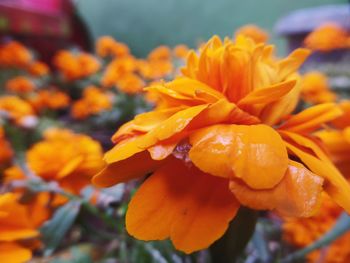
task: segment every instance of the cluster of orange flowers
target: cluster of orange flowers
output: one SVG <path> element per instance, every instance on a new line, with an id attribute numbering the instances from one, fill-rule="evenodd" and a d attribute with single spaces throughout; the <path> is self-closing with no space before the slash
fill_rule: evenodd
<path id="1" fill-rule="evenodd" d="M 283 226 L 284 235 L 284 239 L 288 242 L 298 247 L 304 247 L 309 245 L 316 241 L 320 238 L 332 228 L 343 210 L 338 206 L 324 194 L 323 199 L 323 203 L 317 214 L 309 218 L 287 218 Z M 320 250 L 315 251 L 307 255 L 308 262 L 342 263 L 350 262 L 350 250 L 348 245 L 350 241 L 350 233 L 343 233 L 345 234 L 328 246 Z"/>
<path id="2" fill-rule="evenodd" d="M 19 166 L 12 166 L 6 169 L 3 173 L 3 182 L 7 188 L 12 189 L 12 193 L 0 195 L 0 220 L 1 224 L 0 235 L 0 259 L 4 262 L 18 263 L 25 262 L 31 258 L 31 251 L 41 248 L 39 228 L 43 223 L 49 219 L 55 207 L 61 205 L 67 201 L 66 196 L 58 192 L 53 195 L 47 192 L 43 192 L 35 194 L 31 193 L 28 201 L 28 193 L 24 185 L 17 185 L 18 182 L 24 182 L 31 176 L 37 176 L 48 182 L 58 182 L 59 188 L 69 193 L 79 195 L 82 189 L 90 184 L 90 178 L 103 166 L 102 155 L 102 148 L 98 142 L 85 135 L 73 133 L 72 131 L 60 129 L 50 129 L 45 132 L 43 140 L 32 146 L 26 153 L 26 158 L 29 171 L 34 174 L 26 174 Z"/>
<path id="3" fill-rule="evenodd" d="M 113 96 L 111 93 L 104 92 L 100 89 L 94 86 L 90 86 L 85 88 L 82 98 L 78 100 L 73 104 L 72 109 L 72 116 L 77 119 L 84 119 L 89 116 L 97 114 L 103 111 L 111 109 L 112 106 Z"/>
<path id="4" fill-rule="evenodd" d="M 274 46 L 267 44 L 269 34 L 252 24 L 238 29 L 233 39 L 214 37 L 195 51 L 181 44 L 173 49 L 163 46 L 153 49 L 145 59 L 134 58 L 127 46 L 109 37 L 102 37 L 96 44 L 96 54 L 64 50 L 57 53 L 53 62 L 59 76 L 60 87 L 51 83 L 52 72 L 47 65 L 36 60 L 26 48 L 16 42 L 11 42 L 0 48 L 0 66 L 23 69 L 23 74 L 6 80 L 4 95 L 0 96 L 0 164 L 3 192 L 0 196 L 0 259 L 4 262 L 24 262 L 30 259 L 33 251 L 39 250 L 45 245 L 40 242 L 40 228 L 62 204 L 66 204 L 70 195 L 80 196 L 87 186 L 107 187 L 149 175 L 132 197 L 125 218 L 126 229 L 131 236 L 143 240 L 162 240 L 170 238 L 176 249 L 188 253 L 207 248 L 224 234 L 242 206 L 254 210 L 272 210 L 286 219 L 283 227 L 286 240 L 295 246 L 306 246 L 324 234 L 343 210 L 350 213 L 350 186 L 346 177 L 350 177 L 350 101 L 337 102 L 338 97 L 331 91 L 327 78 L 319 72 L 310 72 L 301 77 L 298 71 L 311 52 L 306 48 L 297 49 L 283 59 L 274 55 Z M 143 96 L 154 103 L 153 110 L 138 115 L 120 127 L 112 137 L 115 146 L 104 155 L 100 142 L 87 135 L 62 128 L 38 130 L 41 137 L 22 151 L 23 161 L 11 147 L 12 138 L 5 132 L 7 127 L 18 126 L 35 129 L 42 116 L 49 110 L 64 118 L 70 120 L 64 124 L 76 123 L 117 107 L 120 93 Z M 350 251 L 337 241 L 327 251 L 327 262 L 345 262 L 349 259 Z M 33 180 L 52 186 L 50 190 L 36 192 L 24 183 Z M 300 99 L 315 105 L 296 113 Z M 309 260 L 316 260 L 320 255 L 320 251 L 309 255 Z M 349 241 L 349 235 L 344 235 L 341 242 Z M 184 64 L 180 70 L 176 66 L 176 62 Z"/>
<path id="5" fill-rule="evenodd" d="M 131 55 L 127 46 L 112 39 L 112 44 L 109 48 L 103 37 L 98 43 L 97 52 L 100 57 L 88 53 L 80 52 L 74 53 L 66 50 L 58 52 L 54 59 L 54 64 L 64 86 L 52 85 L 51 80 L 55 72 L 49 70 L 48 66 L 42 62 L 36 61 L 30 50 L 19 43 L 14 41 L 0 47 L 0 66 L 4 69 L 16 69 L 16 76 L 11 75 L 4 83 L 5 89 L 0 97 L 1 130 L 0 137 L 0 167 L 2 174 L 2 185 L 7 193 L 0 196 L 0 220 L 2 224 L 0 231 L 0 259 L 4 262 L 25 262 L 30 259 L 33 251 L 42 249 L 39 230 L 43 223 L 49 219 L 54 211 L 68 201 L 66 193 L 79 196 L 84 188 L 91 184 L 90 180 L 104 165 L 102 148 L 99 142 L 83 134 L 79 134 L 63 129 L 52 129 L 41 134 L 41 140 L 30 146 L 24 153 L 27 170 L 17 165 L 17 155 L 12 146 L 9 139 L 4 127 L 16 125 L 22 128 L 35 129 L 41 117 L 48 109 L 58 114 L 70 114 L 74 119 L 81 120 L 105 111 L 112 110 L 115 99 L 119 91 L 131 94 L 137 94 L 141 92 L 146 82 L 163 77 L 172 70 L 172 62 L 162 47 L 157 51 L 152 52 L 151 58 L 144 61 L 144 72 L 150 74 L 145 80 L 139 69 L 140 61 Z M 32 176 L 40 178 L 45 182 L 57 184 L 57 192 L 50 192 L 34 193 L 27 189 L 25 181 L 32 180 Z M 84 86 L 76 93 L 66 89 L 65 83 L 78 83 L 82 79 L 92 78 L 96 80 L 101 77 L 101 87 L 92 85 Z M 107 73 L 115 70 L 121 73 L 112 80 L 117 89 L 105 90 L 110 87 L 103 84 L 102 80 Z M 183 56 L 186 51 L 186 46 L 176 48 L 177 56 Z M 159 69 L 162 64 L 167 64 L 167 69 Z M 31 197 L 28 202 L 28 192 Z"/>
<path id="6" fill-rule="evenodd" d="M 173 51 L 169 48 L 165 46 L 161 46 L 151 51 L 146 59 L 137 59 L 131 55 L 129 49 L 123 44 L 116 41 L 109 37 L 102 37 L 97 43 L 96 50 L 97 54 L 103 58 L 107 57 L 111 59 L 111 60 L 106 67 L 101 80 L 101 85 L 104 87 L 110 87 L 115 86 L 123 92 L 133 94 L 141 92 L 147 83 L 166 77 L 173 73 L 173 59 L 183 59 L 187 56 L 188 48 L 184 45 L 176 46 Z"/>
<path id="7" fill-rule="evenodd" d="M 39 196 L 25 204 L 21 202 L 19 194 L 15 193 L 0 194 L 0 258 L 1 262 L 18 263 L 26 262 L 32 258 L 32 249 L 39 248 L 41 245 L 38 239 L 40 234 L 38 230 L 42 223 L 48 219 L 49 215 L 46 206 L 48 199 L 43 196 Z"/>
<path id="8" fill-rule="evenodd" d="M 0 46 L 0 68 L 19 68 L 24 69 L 33 75 L 37 76 L 41 76 L 45 75 L 49 73 L 49 68 L 45 63 L 35 60 L 31 52 L 26 47 L 16 41 L 12 41 Z"/>
<path id="9" fill-rule="evenodd" d="M 95 73 L 99 70 L 101 66 L 99 61 L 92 55 L 84 52 L 80 52 L 76 54 L 66 50 L 61 50 L 63 51 L 58 52 L 54 58 L 53 63 L 62 74 L 65 79 L 70 80 L 74 80 L 84 78 L 90 76 Z"/>
<path id="10" fill-rule="evenodd" d="M 347 31 L 337 24 L 333 23 L 325 23 L 317 28 L 306 37 L 304 41 L 304 45 L 308 48 L 313 49 L 311 50 L 326 52 L 338 49 L 346 49 L 350 48 L 350 35 Z"/>

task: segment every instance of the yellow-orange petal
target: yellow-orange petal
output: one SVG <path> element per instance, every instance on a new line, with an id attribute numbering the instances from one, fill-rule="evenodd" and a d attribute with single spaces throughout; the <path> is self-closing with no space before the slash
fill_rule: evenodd
<path id="1" fill-rule="evenodd" d="M 221 99 L 216 102 L 212 104 L 211 104 L 199 114 L 192 120 L 188 127 L 188 130 L 193 130 L 207 126 L 219 123 L 228 122 L 231 118 L 232 111 L 240 110 L 239 109 L 235 104 L 229 102 L 225 99 Z"/>
<path id="2" fill-rule="evenodd" d="M 0 242 L 0 262 L 13 263 L 22 263 L 26 262 L 31 259 L 32 255 L 32 253 L 30 249 L 22 247 L 14 242 Z"/>
<path id="3" fill-rule="evenodd" d="M 262 123 L 264 123 L 268 125 L 273 125 L 277 123 L 283 118 L 289 114 L 294 110 L 297 105 L 299 101 L 299 97 L 301 89 L 301 85 L 299 85 L 299 78 L 297 78 L 297 83 L 293 89 L 281 99 L 271 103 L 272 104 L 266 105 L 266 106 L 259 115 L 259 119 L 260 118 Z"/>
<path id="4" fill-rule="evenodd" d="M 153 171 L 161 165 L 161 161 L 156 161 L 151 158 L 150 154 L 146 151 L 141 151 L 143 152 L 138 153 L 127 159 L 119 161 L 114 163 L 108 164 L 105 168 L 92 178 L 92 183 L 97 186 L 102 187 L 109 187 L 113 185 L 134 179 L 141 177 Z"/>
<path id="5" fill-rule="evenodd" d="M 143 183 L 130 202 L 126 217 L 126 228 L 130 235 L 142 240 L 161 240 L 170 237 L 177 249 L 189 253 L 206 248 L 223 235 L 227 228 L 229 223 L 236 214 L 239 207 L 239 203 L 235 199 L 233 195 L 228 188 L 228 181 L 224 179 L 211 176 L 203 173 L 194 167 L 188 167 L 181 160 L 173 159 L 163 167 L 158 170 Z"/>
<path id="6" fill-rule="evenodd" d="M 192 106 L 200 104 L 206 103 L 205 99 L 203 98 L 197 98 L 188 96 L 184 94 L 182 94 L 163 85 L 159 84 L 148 87 L 144 90 L 155 94 L 164 100 L 178 106 L 181 105 Z"/>
<path id="7" fill-rule="evenodd" d="M 296 83 L 296 80 L 292 79 L 293 80 L 288 80 L 283 82 L 272 85 L 269 87 L 257 89 L 251 92 L 246 96 L 239 101 L 238 104 L 239 107 L 242 107 L 254 104 L 263 104 L 265 105 L 277 100 L 284 96 L 292 90 Z"/>
<path id="8" fill-rule="evenodd" d="M 176 140 L 174 141 L 166 141 L 160 142 L 153 146 L 147 149 L 150 154 L 152 159 L 155 160 L 162 160 L 169 156 L 173 151 L 177 145 L 178 141 Z"/>
<path id="9" fill-rule="evenodd" d="M 345 135 L 345 130 L 334 130 L 329 129 L 325 130 L 321 130 L 314 135 L 317 136 L 324 144 L 327 150 L 329 151 L 331 158 L 335 163 L 339 170 L 339 166 L 340 162 L 344 162 L 349 163 L 350 157 L 349 152 L 350 154 L 350 137 L 346 138 Z M 350 175 L 350 173 L 342 173 L 346 176 Z"/>
<path id="10" fill-rule="evenodd" d="M 202 129 L 195 132 L 190 136 L 190 142 L 192 145 L 190 152 L 190 158 L 195 165 L 203 171 L 217 176 L 226 177 L 236 177 L 242 179 L 246 184 L 255 189 L 266 189 L 271 188 L 278 184 L 284 175 L 288 165 L 288 157 L 286 148 L 279 134 L 269 126 L 260 125 L 217 125 Z M 213 160 L 208 163 L 208 159 Z"/>
<path id="11" fill-rule="evenodd" d="M 323 103 L 325 104 L 320 104 L 309 108 L 293 116 L 286 121 L 280 128 L 295 132 L 302 133 L 309 133 L 315 130 L 320 128 L 323 124 L 332 120 L 342 115 L 342 110 L 333 103 Z"/>
<path id="12" fill-rule="evenodd" d="M 62 178 L 68 175 L 74 171 L 84 160 L 84 159 L 83 155 L 79 155 L 72 159 L 64 165 L 60 171 L 57 175 L 57 178 Z"/>
<path id="13" fill-rule="evenodd" d="M 205 98 L 208 103 L 213 102 L 214 102 L 219 99 L 223 99 L 224 98 L 223 94 L 212 88 L 204 83 L 197 80 L 184 77 L 181 77 L 177 78 L 173 81 L 166 84 L 168 88 L 177 92 L 187 97 L 194 98 Z"/>
<path id="14" fill-rule="evenodd" d="M 160 122 L 164 121 L 175 113 L 184 109 L 183 107 L 176 107 L 174 108 L 156 110 L 149 112 L 143 113 L 136 116 L 133 120 L 126 123 L 119 128 L 117 132 L 113 135 L 112 140 L 115 144 L 129 137 L 131 137 L 135 134 L 145 133 L 156 127 Z"/>
<path id="15" fill-rule="evenodd" d="M 36 230 L 29 227 L 19 226 L 13 225 L 15 226 L 10 226 L 11 222 L 7 222 L 7 225 L 4 225 L 0 226 L 0 241 L 14 241 L 20 239 L 32 238 L 38 236 L 39 232 Z"/>
<path id="16" fill-rule="evenodd" d="M 154 140 L 150 141 L 152 138 L 147 137 L 147 135 L 140 135 L 140 136 L 133 138 L 133 137 L 125 140 L 119 143 L 112 148 L 112 149 L 105 153 L 104 158 L 104 160 L 108 163 L 112 163 L 127 159 L 135 154 L 136 154 L 145 150 L 144 148 L 139 145 L 143 145 L 142 144 L 150 145 L 154 144 Z"/>
<path id="17" fill-rule="evenodd" d="M 320 146 L 319 142 L 316 141 L 316 138 L 304 136 L 297 133 L 291 132 L 290 131 L 278 130 L 278 131 L 282 137 L 282 138 L 288 142 L 293 142 L 293 143 L 305 148 L 309 151 L 311 150 L 314 154 L 316 156 L 321 160 L 325 162 L 332 163 L 329 157 L 325 152 Z"/>
<path id="18" fill-rule="evenodd" d="M 350 213 L 350 185 L 337 169 L 332 163 L 323 161 L 312 155 L 304 151 L 295 145 L 291 143 L 285 142 L 287 149 L 300 159 L 312 172 L 324 178 L 325 180 L 324 189 L 332 199 L 347 211 L 347 213 Z"/>
<path id="19" fill-rule="evenodd" d="M 176 113 L 166 120 L 162 122 L 155 128 L 145 135 L 145 138 L 136 145 L 139 147 L 144 148 L 148 148 L 155 145 L 159 141 L 165 140 L 170 138 L 175 135 L 180 133 L 190 124 L 193 119 L 197 116 L 204 110 L 210 106 L 209 104 L 202 105 L 191 107 Z"/>
<path id="20" fill-rule="evenodd" d="M 311 172 L 299 163 L 290 161 L 290 163 L 284 177 L 278 185 L 271 189 L 261 190 L 255 190 L 249 187 L 240 180 L 230 180 L 230 187 L 231 190 L 242 205 L 258 210 L 276 210 L 282 215 L 287 216 L 304 217 L 308 217 L 314 214 L 318 209 L 320 205 L 322 189 L 323 179 Z"/>
<path id="21" fill-rule="evenodd" d="M 282 60 L 278 63 L 279 69 L 278 75 L 279 79 L 279 81 L 283 81 L 288 76 L 293 73 L 297 71 L 311 53 L 311 51 L 307 49 L 301 48 L 299 48 L 295 50 L 284 59 Z"/>

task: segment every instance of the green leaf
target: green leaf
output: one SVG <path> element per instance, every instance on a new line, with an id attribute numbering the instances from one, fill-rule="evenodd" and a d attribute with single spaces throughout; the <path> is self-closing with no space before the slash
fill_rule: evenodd
<path id="1" fill-rule="evenodd" d="M 296 252 L 291 254 L 281 261 L 284 263 L 295 262 L 301 259 L 302 259 L 308 254 L 313 251 L 328 245 L 335 240 L 340 237 L 348 231 L 350 230 L 350 216 L 345 213 L 343 213 L 338 219 L 333 228 L 324 235 L 318 240 L 312 244 L 305 248 L 297 251 Z"/>
<path id="2" fill-rule="evenodd" d="M 41 229 L 42 239 L 45 246 L 44 255 L 47 256 L 51 255 L 59 245 L 62 240 L 66 234 L 73 224 L 80 210 L 81 206 L 81 201 L 74 200 L 69 202 L 63 206 L 57 209 L 53 216 L 51 220 L 45 223 Z"/>

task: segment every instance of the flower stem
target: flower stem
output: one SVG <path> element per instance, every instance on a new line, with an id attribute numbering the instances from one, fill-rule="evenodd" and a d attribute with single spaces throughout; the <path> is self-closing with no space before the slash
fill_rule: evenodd
<path id="1" fill-rule="evenodd" d="M 231 222 L 225 234 L 217 241 L 210 247 L 210 251 L 211 257 L 213 263 L 234 263 L 244 250 L 247 244 L 253 235 L 258 216 L 257 211 L 252 210 L 245 207 L 241 207 L 238 212 L 235 218 Z"/>

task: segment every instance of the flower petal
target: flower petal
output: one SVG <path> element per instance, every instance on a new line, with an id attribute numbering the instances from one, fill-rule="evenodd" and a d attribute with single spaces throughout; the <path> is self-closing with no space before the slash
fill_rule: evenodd
<path id="1" fill-rule="evenodd" d="M 26 262 L 30 260 L 32 256 L 32 253 L 30 249 L 21 246 L 14 242 L 3 242 L 5 243 L 0 243 L 0 262 L 13 263 L 21 263 Z"/>
<path id="2" fill-rule="evenodd" d="M 169 141 L 171 142 L 166 141 L 160 142 L 153 146 L 147 149 L 150 154 L 152 159 L 155 160 L 162 160 L 169 156 L 173 151 L 177 145 L 178 141 L 176 140 L 174 141 Z"/>
<path id="3" fill-rule="evenodd" d="M 304 62 L 310 54 L 311 52 L 310 50 L 302 48 L 297 48 L 299 49 L 294 50 L 289 56 L 279 62 L 279 74 L 278 72 L 279 80 L 282 81 L 286 79 L 289 75 L 297 71 L 297 70 Z"/>
<path id="4" fill-rule="evenodd" d="M 335 105 L 337 104 L 331 103 L 323 103 L 325 104 L 320 104 L 309 108 L 293 116 L 286 121 L 279 129 L 286 129 L 290 131 L 301 133 L 309 133 L 315 130 L 320 128 L 323 124 L 332 120 L 342 115 L 342 112 L 340 108 Z"/>
<path id="5" fill-rule="evenodd" d="M 168 88 L 177 92 L 185 96 L 195 98 L 205 98 L 209 99 L 205 101 L 209 102 L 207 103 L 217 101 L 218 99 L 222 99 L 224 98 L 223 94 L 212 88 L 204 83 L 197 80 L 183 77 L 178 77 L 173 81 L 166 84 Z M 202 95 L 206 93 L 206 96 Z"/>
<path id="6" fill-rule="evenodd" d="M 150 155 L 146 150 L 142 152 L 138 153 L 127 159 L 116 162 L 111 164 L 107 164 L 105 168 L 92 178 L 92 183 L 100 187 L 109 187 L 116 184 L 141 177 L 148 173 L 153 171 L 162 164 L 162 162 L 153 160 Z"/>
<path id="7" fill-rule="evenodd" d="M 154 142 L 149 143 L 150 138 L 147 137 L 147 135 L 142 135 L 137 137 L 124 140 L 116 145 L 104 155 L 104 160 L 108 163 L 112 163 L 127 159 L 135 154 L 136 154 L 145 150 L 144 148 L 140 147 L 140 144 L 144 143 L 145 144 L 151 144 Z M 145 142 L 142 141 L 147 141 Z"/>
<path id="8" fill-rule="evenodd" d="M 9 222 L 5 225 L 0 226 L 0 241 L 15 241 L 19 239 L 23 239 L 36 237 L 40 234 L 37 230 L 29 228 L 25 228 L 21 226 L 14 226 L 8 225 L 11 223 Z"/>
<path id="9" fill-rule="evenodd" d="M 291 161 L 284 177 L 281 182 L 272 189 L 262 190 L 255 190 L 249 187 L 240 180 L 234 180 L 230 181 L 230 188 L 231 190 L 242 205 L 259 210 L 276 210 L 282 215 L 287 216 L 304 217 L 308 217 L 314 214 L 319 209 L 321 198 L 323 179 L 311 172 L 302 165 L 296 162 Z"/>
<path id="10" fill-rule="evenodd" d="M 176 113 L 166 120 L 162 122 L 155 128 L 146 135 L 148 140 L 143 141 L 146 143 L 141 143 L 139 146 L 143 148 L 147 148 L 154 145 L 159 141 L 165 140 L 170 138 L 174 135 L 183 131 L 192 120 L 199 114 L 211 105 L 209 104 L 202 105 L 191 107 Z"/>
<path id="11" fill-rule="evenodd" d="M 113 135 L 112 140 L 115 144 L 135 134 L 145 133 L 156 127 L 159 123 L 165 120 L 170 117 L 177 112 L 184 109 L 184 107 L 175 107 L 175 108 L 156 110 L 149 112 L 143 113 L 138 115 L 131 121 L 126 123 L 119 128 L 117 132 Z"/>
<path id="12" fill-rule="evenodd" d="M 223 235 L 227 228 L 229 222 L 236 215 L 239 205 L 228 188 L 228 181 L 223 179 L 204 174 L 194 167 L 187 167 L 181 160 L 173 159 L 163 167 L 158 170 L 143 183 L 129 204 L 129 206 L 126 217 L 126 226 L 129 233 L 139 239 L 144 240 L 155 240 L 164 239 L 170 237 L 177 249 L 188 253 L 208 247 L 212 243 Z"/>
<path id="13" fill-rule="evenodd" d="M 278 130 L 279 133 L 285 141 L 289 142 L 293 142 L 293 143 L 305 148 L 307 148 L 307 151 L 312 151 L 314 155 L 318 157 L 321 160 L 325 162 L 332 163 L 332 162 L 328 156 L 325 152 L 321 147 L 320 142 L 316 142 L 316 138 L 305 136 L 292 132 L 280 130 Z"/>
<path id="14" fill-rule="evenodd" d="M 323 161 L 312 155 L 302 150 L 295 145 L 287 142 L 285 143 L 289 151 L 290 151 L 295 155 L 314 173 L 324 178 L 325 182 L 324 189 L 332 199 L 347 211 L 347 213 L 350 213 L 350 185 L 340 173 L 332 163 Z"/>
<path id="15" fill-rule="evenodd" d="M 295 86 L 296 82 L 296 80 L 292 79 L 293 80 L 289 80 L 279 83 L 275 84 L 269 87 L 257 89 L 251 92 L 246 96 L 243 98 L 238 102 L 238 106 L 241 107 L 253 104 L 261 104 L 265 105 L 270 103 L 279 99 L 291 91 L 291 89 Z"/>
<path id="16" fill-rule="evenodd" d="M 190 158 L 195 165 L 203 171 L 217 176 L 226 177 L 235 177 L 240 178 L 251 187 L 255 189 L 262 189 L 271 188 L 278 184 L 283 177 L 288 165 L 288 158 L 287 151 L 281 138 L 275 130 L 265 125 L 217 125 L 202 129 L 194 133 L 190 137 L 190 142 L 192 145 L 190 152 Z M 208 159 L 213 161 L 208 163 Z"/>
<path id="17" fill-rule="evenodd" d="M 299 78 L 293 77 L 293 79 L 297 79 L 298 82 L 292 90 L 282 98 L 266 106 L 259 115 L 259 117 L 263 123 L 267 124 L 268 125 L 273 125 L 277 123 L 283 118 L 289 114 L 294 110 L 297 105 L 299 101 L 299 95 L 301 90 L 301 86 L 299 80 Z"/>

